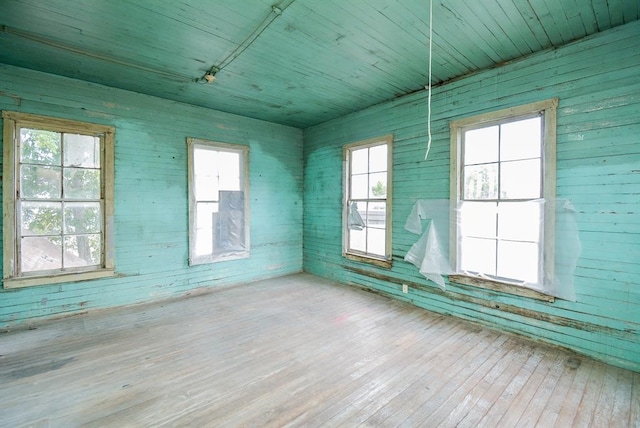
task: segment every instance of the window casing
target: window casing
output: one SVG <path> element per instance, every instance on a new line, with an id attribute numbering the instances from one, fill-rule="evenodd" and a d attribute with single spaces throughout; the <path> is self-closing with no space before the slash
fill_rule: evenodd
<path id="1" fill-rule="evenodd" d="M 344 147 L 343 155 L 344 161 L 343 241 L 343 255 L 354 260 L 370 262 L 386 267 L 391 266 L 391 241 L 392 145 L 393 137 L 389 135 L 383 137 L 350 144 Z"/>
<path id="2" fill-rule="evenodd" d="M 451 200 L 455 221 L 451 221 L 451 262 L 455 274 L 453 280 L 477 285 L 508 284 L 540 291 L 546 278 L 553 277 L 553 211 L 547 208 L 545 202 L 555 198 L 555 155 L 557 98 L 451 122 Z M 465 277 L 473 278 L 472 282 L 465 282 Z"/>
<path id="3" fill-rule="evenodd" d="M 3 221 L 3 266 L 4 288 L 10 288 L 84 280 L 114 275 L 113 234 L 114 127 L 14 112 L 3 111 L 3 169 L 3 207 L 5 215 Z"/>
<path id="4" fill-rule="evenodd" d="M 188 172 L 189 176 L 189 199 L 190 243 L 189 264 L 194 265 L 249 257 L 249 253 L 248 166 L 249 147 L 245 146 L 226 144 L 191 138 L 187 139 L 189 158 Z"/>

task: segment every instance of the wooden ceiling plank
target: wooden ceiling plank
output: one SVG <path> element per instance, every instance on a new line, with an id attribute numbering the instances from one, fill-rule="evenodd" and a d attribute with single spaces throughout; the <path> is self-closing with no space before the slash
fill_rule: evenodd
<path id="1" fill-rule="evenodd" d="M 446 51 L 451 50 L 463 65 L 459 75 L 465 75 L 480 69 L 487 63 L 491 63 L 491 59 L 484 50 L 478 49 L 475 41 L 472 41 L 469 32 L 469 22 L 467 21 L 446 3 L 442 3 L 437 20 L 438 26 L 434 25 L 434 29 L 437 35 L 446 43 L 444 47 Z"/>
<path id="2" fill-rule="evenodd" d="M 531 52 L 518 31 L 514 28 L 512 23 L 508 16 L 504 15 L 504 11 L 500 4 L 497 0 L 470 3 L 465 3 L 472 15 L 478 18 L 481 22 L 485 23 L 482 27 L 474 26 L 476 29 L 481 28 L 486 35 L 484 39 L 490 41 L 495 50 L 499 55 L 502 62 L 526 55 Z"/>
<path id="3" fill-rule="evenodd" d="M 484 4 L 479 2 L 473 3 L 474 7 L 470 7 L 468 2 L 461 2 L 456 9 L 456 13 L 460 19 L 461 23 L 460 29 L 468 40 L 467 47 L 475 46 L 470 50 L 473 52 L 482 52 L 488 58 L 491 63 L 500 63 L 505 60 L 500 53 L 504 51 L 495 35 L 489 29 L 486 21 L 477 18 L 479 14 L 486 18 L 491 14 L 485 8 Z"/>
<path id="4" fill-rule="evenodd" d="M 545 29 L 545 28 L 528 0 L 512 0 L 515 6 L 522 17 L 534 38 L 538 41 L 541 49 L 547 48 L 553 45 L 552 44 L 551 40 Z"/>
<path id="5" fill-rule="evenodd" d="M 322 77 L 342 78 L 347 79 L 345 83 L 352 82 L 356 83 L 360 81 L 359 76 L 366 72 L 359 69 L 360 59 L 347 56 L 343 48 L 335 49 L 337 34 L 326 30 L 326 23 L 321 23 L 325 28 L 324 33 L 326 37 L 318 37 L 319 33 L 315 30 L 307 32 L 309 25 L 295 29 L 289 24 L 283 21 L 279 24 L 285 28 L 272 28 L 278 33 L 272 35 L 273 41 L 267 45 L 280 46 L 285 46 L 291 37 L 295 37 L 297 43 L 300 47 L 294 51 L 290 47 L 286 52 L 286 57 L 278 59 L 282 67 L 275 67 L 284 71 L 290 68 L 298 71 L 297 79 L 303 78 L 307 76 Z M 252 48 L 251 58 L 257 59 L 270 54 L 270 47 L 258 41 Z M 339 43 L 348 43 L 348 37 L 341 39 Z M 248 62 L 243 62 L 244 67 L 254 67 Z M 322 68 L 314 66 L 318 63 L 323 64 Z M 389 80 L 385 74 L 385 80 Z M 316 88 L 317 84 L 312 86 Z"/>
<path id="6" fill-rule="evenodd" d="M 559 29 L 556 22 L 556 15 L 559 21 L 561 17 L 565 16 L 563 11 L 559 2 L 552 3 L 554 11 L 549 8 L 549 3 L 545 0 L 532 0 L 531 2 L 539 20 L 550 40 L 552 46 L 558 46 L 566 42 L 563 37 L 564 35 L 560 28 Z"/>
<path id="7" fill-rule="evenodd" d="M 358 7 L 358 3 L 346 2 L 334 3 L 336 10 L 340 8 L 344 12 L 337 15 L 348 16 L 348 21 L 353 30 L 353 38 L 356 44 L 362 48 L 357 50 L 365 54 L 370 65 L 392 73 L 398 77 L 405 72 L 421 74 L 426 76 L 427 54 L 421 56 L 421 64 L 417 62 L 415 52 L 424 49 L 411 37 L 386 16 L 368 4 Z M 375 22 L 375 25 L 368 25 L 362 17 L 368 17 L 367 22 Z M 407 58 L 414 58 L 408 62 Z"/>
<path id="8" fill-rule="evenodd" d="M 579 0 L 575 0 L 576 8 L 578 4 L 583 4 L 583 7 L 579 8 L 578 9 L 581 17 L 587 34 L 592 34 L 598 31 L 598 25 L 594 10 L 590 3 L 586 6 Z"/>
<path id="9" fill-rule="evenodd" d="M 636 1 L 623 1 L 623 9 L 624 23 L 629 23 L 636 20 L 640 17 L 640 2 Z"/>
<path id="10" fill-rule="evenodd" d="M 558 40 L 554 42 L 555 47 L 584 36 L 581 32 L 582 28 L 582 23 L 576 15 L 576 10 L 571 10 L 571 4 L 573 0 L 562 2 L 557 1 L 559 0 L 544 0 L 546 7 L 549 11 L 553 27 L 557 30 L 559 36 Z M 576 26 L 576 29 L 572 28 L 572 24 Z M 573 15 L 574 19 L 569 18 Z"/>
<path id="11" fill-rule="evenodd" d="M 432 78 L 435 83 L 447 80 L 457 75 L 462 71 L 466 73 L 467 69 L 463 62 L 462 54 L 447 40 L 448 35 L 447 30 L 449 24 L 441 4 L 435 3 L 433 13 L 433 65 Z M 401 30 L 406 32 L 408 37 L 415 40 L 416 44 L 409 46 L 409 51 L 413 52 L 413 58 L 416 51 L 424 52 L 425 65 L 420 69 L 424 71 L 424 80 L 427 82 L 429 33 L 428 14 L 424 17 L 426 6 L 422 3 L 418 3 L 421 14 L 417 12 L 415 4 L 409 4 L 405 2 L 395 7 L 393 18 L 389 17 Z M 405 18 L 411 22 L 413 26 L 405 24 Z"/>
<path id="12" fill-rule="evenodd" d="M 623 4 L 626 2 L 634 3 L 635 1 L 623 0 L 607 0 L 607 6 L 610 18 L 611 26 L 613 27 L 621 25 L 625 22 L 624 19 L 624 9 Z M 637 0 L 635 2 L 637 4 Z"/>
<path id="13" fill-rule="evenodd" d="M 493 0 L 495 4 L 491 9 L 492 11 L 491 17 L 495 25 L 499 26 L 503 30 L 504 37 L 508 37 L 511 42 L 516 48 L 519 56 L 526 56 L 534 51 L 529 44 L 518 27 L 520 25 L 518 22 L 522 15 L 516 14 L 513 18 L 508 15 L 505 9 L 505 1 Z"/>
<path id="14" fill-rule="evenodd" d="M 581 38 L 585 36 L 589 33 L 586 28 L 583 17 L 580 13 L 580 8 L 577 2 L 581 0 L 568 0 L 564 7 L 565 17 L 568 22 L 568 26 L 572 36 L 571 40 L 576 40 Z"/>
<path id="15" fill-rule="evenodd" d="M 598 30 L 599 31 L 603 31 L 607 29 L 611 28 L 611 21 L 608 6 L 605 0 L 591 0 L 591 4 L 595 14 Z"/>
<path id="16" fill-rule="evenodd" d="M 163 69 L 177 73 L 191 74 L 195 77 L 201 73 L 194 73 L 198 66 L 197 55 L 187 56 L 190 52 L 189 45 L 179 44 L 171 34 L 175 29 L 170 31 L 167 23 L 157 19 L 157 17 L 144 15 L 146 19 L 136 19 L 138 27 L 118 27 L 118 23 L 103 19 L 97 19 L 84 9 L 68 16 L 58 13 L 56 8 L 46 9 L 47 2 L 35 6 L 55 19 L 47 19 L 48 25 L 43 28 L 41 20 L 35 19 L 33 14 L 27 13 L 15 23 L 30 31 L 36 29 L 37 35 L 89 53 L 96 53 L 104 56 L 137 64 L 141 64 L 147 67 Z M 129 9 L 119 9 L 115 3 L 113 13 L 136 15 Z M 151 30 L 159 26 L 165 30 L 155 33 Z M 156 54 L 159 49 L 164 55 Z M 184 64 L 193 64 L 190 68 Z M 186 27 L 183 32 L 190 31 Z"/>

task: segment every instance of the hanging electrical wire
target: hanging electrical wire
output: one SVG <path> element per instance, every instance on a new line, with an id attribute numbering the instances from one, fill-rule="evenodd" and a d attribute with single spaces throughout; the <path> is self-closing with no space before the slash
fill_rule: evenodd
<path id="1" fill-rule="evenodd" d="M 428 101 L 427 130 L 428 138 L 427 147 L 425 155 L 425 161 L 429 154 L 431 146 L 432 139 L 431 130 L 431 107 L 432 85 L 432 54 L 433 22 L 432 18 L 433 14 L 433 0 L 430 0 L 429 19 L 429 54 L 428 77 Z"/>
<path id="2" fill-rule="evenodd" d="M 285 9 L 295 2 L 297 0 L 284 0 L 279 3 L 271 6 L 271 9 L 249 35 L 230 53 L 221 61 L 213 66 L 199 79 L 196 81 L 205 81 L 208 83 L 212 83 L 215 79 L 215 75 L 230 64 L 255 42 L 255 41 L 270 25 L 274 20 L 281 16 Z"/>

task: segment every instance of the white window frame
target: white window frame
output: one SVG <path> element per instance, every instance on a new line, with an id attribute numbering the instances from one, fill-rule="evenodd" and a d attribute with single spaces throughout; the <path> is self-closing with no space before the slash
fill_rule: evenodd
<path id="1" fill-rule="evenodd" d="M 451 142 L 450 195 L 452 218 L 450 224 L 450 261 L 454 274 L 450 276 L 450 281 L 470 285 L 476 286 L 549 301 L 553 301 L 553 297 L 546 295 L 540 290 L 527 287 L 519 283 L 468 275 L 460 271 L 458 264 L 458 251 L 460 240 L 458 234 L 458 208 L 462 198 L 462 166 L 463 161 L 462 150 L 463 133 L 468 130 L 505 123 L 542 113 L 543 122 L 542 145 L 542 200 L 553 200 L 556 196 L 556 134 L 558 98 L 528 104 L 487 113 L 450 122 Z M 553 278 L 554 260 L 554 213 L 545 203 L 545 209 L 543 213 L 542 251 L 541 282 L 546 278 Z"/>
<path id="2" fill-rule="evenodd" d="M 187 138 L 188 154 L 188 179 L 189 201 L 189 266 L 246 258 L 250 257 L 250 236 L 249 201 L 249 147 L 244 145 L 223 143 L 194 138 Z M 195 188 L 195 167 L 194 154 L 196 148 L 217 151 L 237 153 L 240 155 L 240 176 L 242 180 L 241 186 L 244 193 L 244 245 L 245 249 L 242 251 L 236 251 L 221 255 L 212 253 L 203 255 L 197 255 L 196 250 L 197 223 L 196 208 L 197 204 Z"/>
<path id="3" fill-rule="evenodd" d="M 392 267 L 392 193 L 393 135 L 387 135 L 380 137 L 348 144 L 343 147 L 343 233 L 343 256 L 351 260 L 365 262 L 388 268 Z M 361 201 L 382 202 L 386 202 L 385 231 L 385 255 L 381 256 L 374 254 L 349 249 L 349 206 L 352 199 L 350 194 L 351 186 L 351 152 L 360 149 L 373 147 L 382 145 L 387 145 L 387 189 L 385 198 L 369 198 Z"/>
<path id="4" fill-rule="evenodd" d="M 115 275 L 113 218 L 114 212 L 114 127 L 84 122 L 9 111 L 3 111 L 3 208 L 4 212 L 3 223 L 3 288 L 12 288 L 80 281 L 111 276 Z M 19 156 L 18 146 L 21 128 L 31 128 L 57 132 L 99 136 L 101 143 L 101 182 L 102 222 L 102 259 L 100 265 L 87 268 L 66 268 L 58 273 L 46 272 L 35 272 L 21 273 L 19 256 L 19 227 L 16 209 L 20 200 L 18 192 Z"/>

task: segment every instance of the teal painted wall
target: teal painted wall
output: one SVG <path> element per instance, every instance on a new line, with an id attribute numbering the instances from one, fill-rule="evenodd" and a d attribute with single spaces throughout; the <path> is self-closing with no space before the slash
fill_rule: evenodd
<path id="1" fill-rule="evenodd" d="M 74 80 L 7 66 L 0 65 L 0 109 L 52 116 L 115 126 L 115 248 L 116 278 L 0 291 L 0 326 L 13 325 L 26 320 L 177 296 L 198 288 L 237 283 L 302 271 L 302 214 L 303 186 L 301 130 Z M 250 146 L 250 191 L 251 257 L 247 259 L 188 267 L 187 136 Z"/>
<path id="2" fill-rule="evenodd" d="M 434 88 L 432 122 L 433 142 L 429 159 L 424 161 L 427 127 L 427 94 L 423 92 L 410 95 L 305 130 L 304 163 L 304 267 L 306 271 L 342 282 L 363 286 L 439 313 L 446 313 L 567 347 L 616 365 L 640 371 L 640 21 L 577 42 Z M 416 199 L 449 199 L 449 121 L 559 96 L 557 159 L 557 195 L 572 201 L 576 209 L 582 249 L 575 276 L 577 302 L 560 301 L 548 303 L 472 287 L 451 284 L 444 293 L 419 274 L 415 267 L 402 260 L 417 236 L 403 230 L 404 223 Z M 342 145 L 383 135 L 394 134 L 393 209 L 393 268 L 386 269 L 347 260 L 341 256 L 341 215 Z M 402 294 L 401 285 L 404 281 L 412 286 L 409 294 Z"/>

